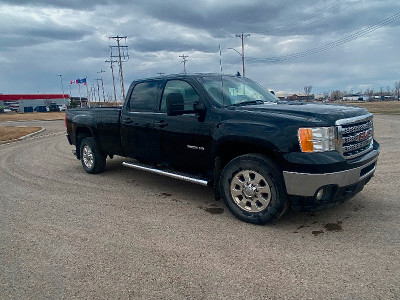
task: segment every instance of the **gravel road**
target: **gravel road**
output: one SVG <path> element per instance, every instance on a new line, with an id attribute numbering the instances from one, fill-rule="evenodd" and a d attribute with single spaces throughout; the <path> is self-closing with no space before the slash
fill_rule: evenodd
<path id="1" fill-rule="evenodd" d="M 348 202 L 335 208 L 315 213 L 290 212 L 273 225 L 257 226 L 239 221 L 228 212 L 222 201 L 214 202 L 211 189 L 123 167 L 121 157 L 108 160 L 106 172 L 98 175 L 88 175 L 72 154 L 65 136 L 64 121 L 22 122 L 26 126 L 43 126 L 47 130 L 40 135 L 18 142 L 0 145 L 0 299 L 308 299 L 400 299 L 400 155 L 400 118 L 396 116 L 375 115 L 375 134 L 382 148 L 376 175 L 361 193 Z M 8 126 L 22 123 L 7 123 Z"/>

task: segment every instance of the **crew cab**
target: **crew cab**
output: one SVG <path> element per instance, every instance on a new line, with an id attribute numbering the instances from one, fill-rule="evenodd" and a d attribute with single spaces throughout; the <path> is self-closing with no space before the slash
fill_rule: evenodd
<path id="1" fill-rule="evenodd" d="M 248 78 L 217 74 L 193 74 L 189 75 L 174 75 L 136 80 L 131 84 L 122 108 L 86 108 L 68 109 L 66 113 L 67 136 L 70 144 L 75 146 L 76 157 L 81 160 L 83 168 L 89 173 L 99 173 L 105 171 L 107 155 L 111 158 L 115 155 L 126 157 L 125 166 L 169 176 L 214 188 L 216 199 L 222 198 L 229 209 L 235 216 L 244 221 L 259 224 L 263 224 L 276 220 L 290 206 L 295 209 L 319 209 L 333 206 L 337 203 L 345 201 L 361 191 L 374 174 L 379 153 L 379 144 L 373 139 L 373 116 L 364 108 L 326 104 L 281 101 L 266 89 Z"/>

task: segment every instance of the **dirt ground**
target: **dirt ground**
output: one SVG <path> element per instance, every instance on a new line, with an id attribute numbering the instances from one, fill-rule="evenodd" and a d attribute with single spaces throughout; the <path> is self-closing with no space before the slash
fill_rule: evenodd
<path id="1" fill-rule="evenodd" d="M 312 300 L 339 299 L 400 299 L 400 171 L 399 140 L 400 118 L 396 115 L 377 114 L 374 118 L 374 135 L 382 147 L 375 175 L 362 191 L 347 202 L 327 210 L 314 212 L 296 212 L 291 210 L 275 223 L 267 226 L 258 226 L 242 222 L 231 215 L 222 201 L 215 201 L 213 189 L 142 171 L 126 168 L 122 164 L 127 158 L 117 157 L 107 160 L 106 172 L 94 175 L 86 173 L 72 152 L 75 148 L 66 141 L 64 120 L 21 122 L 17 125 L 40 126 L 47 129 L 44 134 L 18 142 L 0 145 L 0 299 L 131 299 L 140 300 L 163 299 L 185 300 L 190 299 L 308 299 Z"/>

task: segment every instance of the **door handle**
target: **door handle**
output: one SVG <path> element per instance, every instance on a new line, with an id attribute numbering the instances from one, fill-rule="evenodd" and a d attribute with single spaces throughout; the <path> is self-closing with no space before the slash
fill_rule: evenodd
<path id="1" fill-rule="evenodd" d="M 167 126 L 168 124 L 166 121 L 163 120 L 155 122 L 155 125 L 157 125 L 162 128 Z"/>

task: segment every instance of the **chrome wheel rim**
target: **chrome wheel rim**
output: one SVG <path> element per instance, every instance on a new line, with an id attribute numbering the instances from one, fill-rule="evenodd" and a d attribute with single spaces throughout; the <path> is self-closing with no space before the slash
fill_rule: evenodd
<path id="1" fill-rule="evenodd" d="M 83 147 L 82 154 L 83 161 L 86 167 L 90 169 L 91 169 L 94 163 L 94 156 L 92 151 L 90 147 L 86 145 L 86 146 Z"/>
<path id="2" fill-rule="evenodd" d="M 235 174 L 232 180 L 230 185 L 230 189 L 231 195 L 235 203 L 243 210 L 250 212 L 258 212 L 262 211 L 266 209 L 271 200 L 271 190 L 269 185 L 266 179 L 262 175 L 257 172 L 250 170 L 244 170 Z"/>

